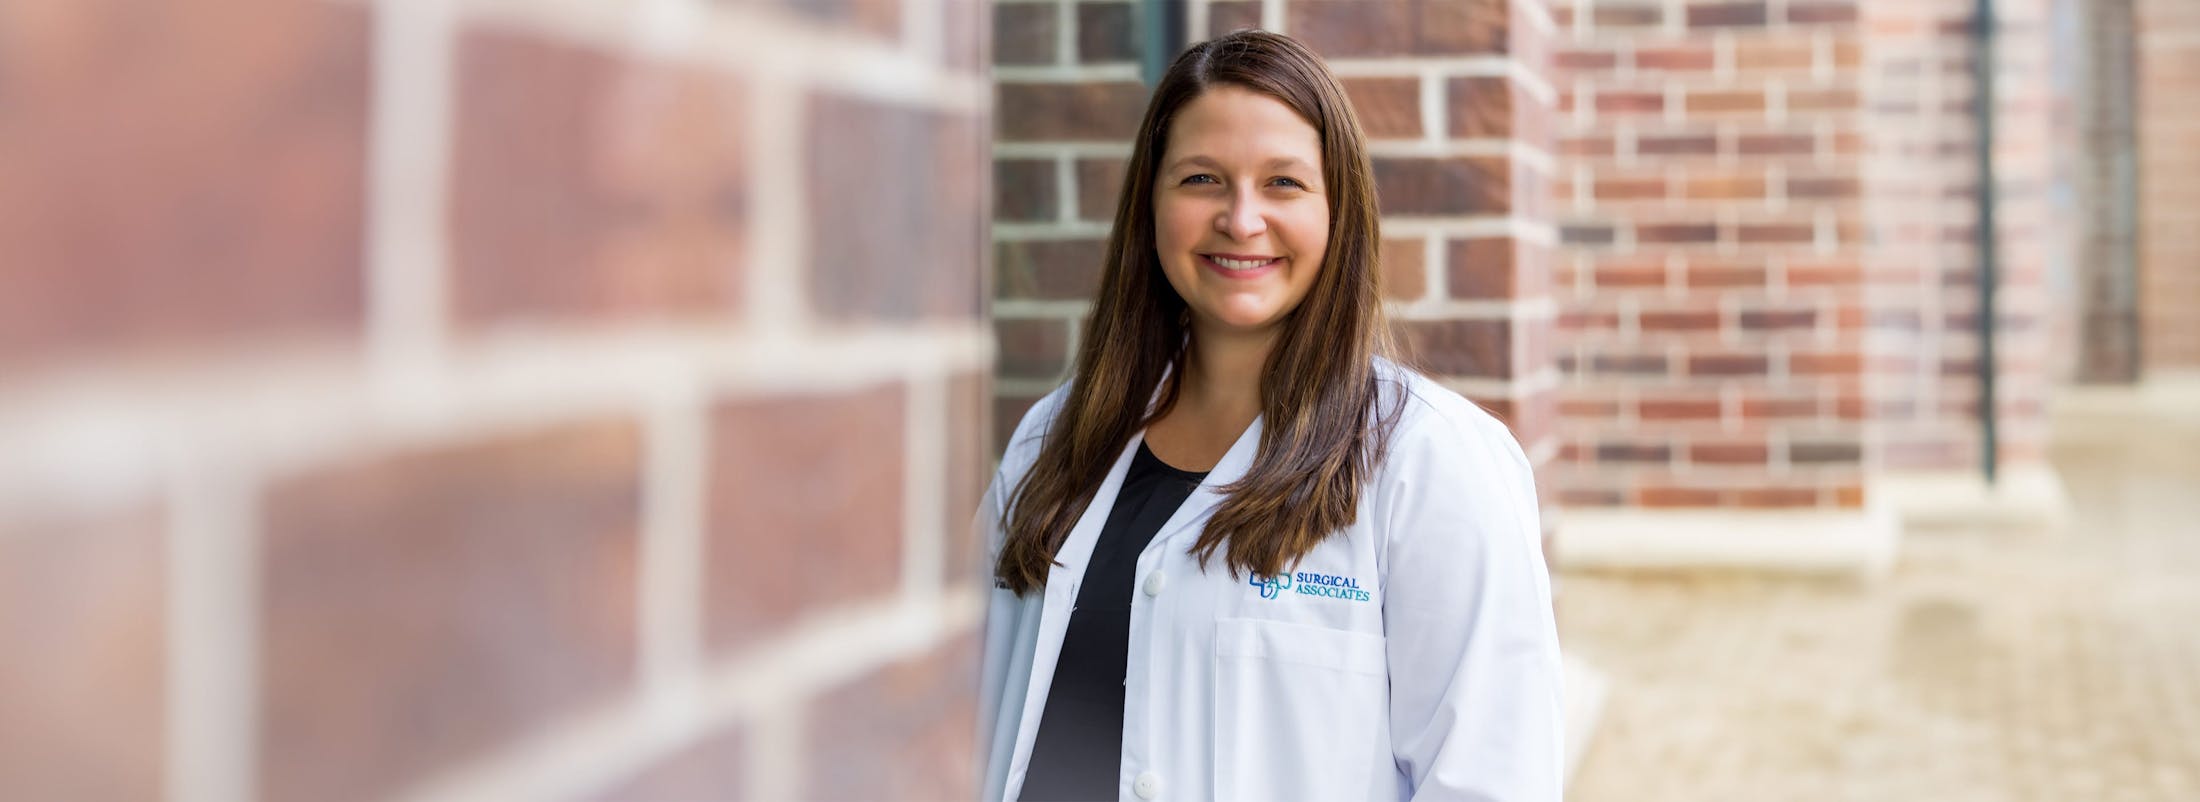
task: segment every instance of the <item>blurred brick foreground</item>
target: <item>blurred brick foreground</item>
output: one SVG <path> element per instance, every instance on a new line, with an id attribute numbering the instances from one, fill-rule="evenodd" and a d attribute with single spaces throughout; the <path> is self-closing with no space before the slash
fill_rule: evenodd
<path id="1" fill-rule="evenodd" d="M 2200 104 L 2200 5 L 2183 0 L 1998 0 L 1996 360 L 1980 358 L 1975 56 L 1969 0 L 763 0 L 25 0 L 0 5 L 0 650 L 0 799 L 968 799 L 981 572 L 965 526 L 1004 429 L 1059 379 L 1077 342 L 1154 52 L 1157 8 L 1193 39 L 1252 25 L 1297 34 L 1331 60 L 1372 137 L 1391 310 L 1422 368 L 1505 418 L 1538 466 L 1570 650 L 1611 677 L 1609 710 L 1577 777 L 1587 798 L 1716 798 L 1878 770 L 1856 798 L 2089 798 L 2174 799 L 2191 792 L 2192 686 L 2157 677 L 2194 666 L 2173 581 L 2193 531 L 2168 500 L 2200 478 L 2143 425 L 2110 438 L 2053 411 L 2107 384 L 2144 397 L 2200 360 Z M 1848 578 L 1676 580 L 1584 568 L 1689 559 L 1778 565 L 1802 555 Z M 2057 794 L 1994 791 L 1984 757 L 1943 770 L 1931 751 L 1986 742 Z M 2002 485 L 1980 480 L 1984 374 L 1996 382 Z"/>

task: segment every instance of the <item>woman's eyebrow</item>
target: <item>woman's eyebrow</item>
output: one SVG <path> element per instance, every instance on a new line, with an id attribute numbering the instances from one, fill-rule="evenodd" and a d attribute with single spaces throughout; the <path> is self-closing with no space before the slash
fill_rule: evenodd
<path id="1" fill-rule="evenodd" d="M 1164 172 L 1171 171 L 1189 165 L 1203 166 L 1212 169 L 1221 169 L 1221 164 L 1204 155 L 1192 155 L 1172 161 L 1164 168 Z M 1264 167 L 1268 169 L 1278 169 L 1292 167 L 1311 169 L 1311 165 L 1301 158 L 1289 156 L 1279 156 L 1266 161 Z"/>

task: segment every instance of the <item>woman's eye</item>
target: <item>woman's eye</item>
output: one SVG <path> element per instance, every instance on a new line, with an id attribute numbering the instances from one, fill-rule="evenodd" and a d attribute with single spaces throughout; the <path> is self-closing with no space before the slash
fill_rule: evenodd
<path id="1" fill-rule="evenodd" d="M 1216 180 L 1211 175 L 1203 174 L 1198 174 L 1185 178 L 1183 183 L 1187 184 L 1204 183 L 1216 183 Z"/>
<path id="2" fill-rule="evenodd" d="M 1281 184 L 1293 187 L 1304 189 L 1305 185 L 1296 179 L 1287 177 L 1277 177 L 1273 183 Z"/>

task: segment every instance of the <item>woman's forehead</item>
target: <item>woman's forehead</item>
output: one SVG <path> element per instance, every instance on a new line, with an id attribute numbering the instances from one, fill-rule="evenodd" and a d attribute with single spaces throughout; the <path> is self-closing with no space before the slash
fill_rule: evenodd
<path id="1" fill-rule="evenodd" d="M 1286 104 L 1274 97 L 1232 85 L 1223 85 L 1207 89 L 1180 109 L 1171 125 L 1163 162 L 1165 168 L 1202 162 L 1211 167 L 1251 167 L 1318 166 L 1321 160 L 1320 132 Z"/>

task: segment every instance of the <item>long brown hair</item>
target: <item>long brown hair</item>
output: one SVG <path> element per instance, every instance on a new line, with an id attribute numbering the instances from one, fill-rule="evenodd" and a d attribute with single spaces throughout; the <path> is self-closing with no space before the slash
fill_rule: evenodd
<path id="1" fill-rule="evenodd" d="M 1220 549 L 1232 574 L 1276 575 L 1356 518 L 1361 486 L 1382 456 L 1397 409 L 1379 410 L 1375 356 L 1392 352 L 1378 284 L 1379 214 L 1362 130 L 1338 82 L 1313 51 L 1287 36 L 1248 29 L 1194 45 L 1176 59 L 1157 85 L 1134 143 L 1106 252 L 1101 284 L 1076 361 L 1074 379 L 1033 464 L 1013 493 L 1002 523 L 1007 536 L 995 571 L 1002 585 L 1021 594 L 1044 586 L 1055 555 L 1091 501 L 1126 442 L 1176 403 L 1190 335 L 1185 304 L 1165 279 L 1156 249 L 1153 186 L 1173 119 L 1182 108 L 1212 86 L 1230 85 L 1272 96 L 1306 119 L 1320 135 L 1331 225 L 1325 260 L 1307 296 L 1287 315 L 1262 373 L 1260 392 L 1263 430 L 1253 464 L 1243 478 L 1219 489 L 1226 494 L 1191 550 L 1203 566 Z"/>

